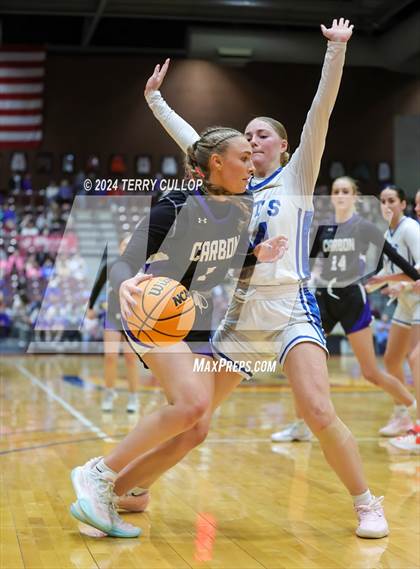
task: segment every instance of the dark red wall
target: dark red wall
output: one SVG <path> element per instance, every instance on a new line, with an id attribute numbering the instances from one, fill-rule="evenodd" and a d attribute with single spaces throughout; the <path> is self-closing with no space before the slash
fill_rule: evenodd
<path id="1" fill-rule="evenodd" d="M 136 154 L 151 154 L 154 160 L 153 173 L 158 172 L 160 157 L 165 154 L 181 154 L 153 118 L 143 98 L 144 85 L 156 62 L 154 58 L 126 56 L 71 56 L 49 55 L 47 63 L 44 140 L 40 149 L 28 153 L 32 172 L 36 152 L 45 151 L 55 153 L 55 170 L 53 176 L 58 181 L 62 176 L 59 167 L 59 156 L 65 152 L 75 152 L 77 161 L 76 168 L 82 168 L 89 153 L 97 153 L 102 161 L 102 175 L 106 177 L 109 154 L 125 153 L 130 167 L 129 175 L 134 175 L 134 158 Z M 321 65 L 251 64 L 243 68 L 222 67 L 212 63 L 192 60 L 174 60 L 162 91 L 169 104 L 198 130 L 212 124 L 227 124 L 242 129 L 251 117 L 261 114 L 273 116 L 283 122 L 287 128 L 292 150 L 298 143 L 301 129 L 319 80 Z M 377 69 L 346 68 L 338 100 L 333 114 L 324 157 L 320 180 L 328 181 L 326 174 L 328 162 L 335 159 L 342 160 L 348 167 L 361 160 L 374 164 L 381 160 L 393 161 L 393 116 L 397 114 L 420 114 L 420 82 L 412 77 Z M 2 151 L 0 186 L 6 188 L 9 173 L 7 165 L 10 153 Z M 35 187 L 43 186 L 51 177 L 34 174 Z"/>

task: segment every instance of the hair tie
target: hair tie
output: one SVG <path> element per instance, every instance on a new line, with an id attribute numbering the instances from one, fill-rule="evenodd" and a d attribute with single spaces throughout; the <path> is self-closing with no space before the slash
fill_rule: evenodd
<path id="1" fill-rule="evenodd" d="M 199 177 L 204 178 L 205 178 L 205 176 L 203 172 L 199 166 L 196 166 L 194 169 L 195 172 Z"/>

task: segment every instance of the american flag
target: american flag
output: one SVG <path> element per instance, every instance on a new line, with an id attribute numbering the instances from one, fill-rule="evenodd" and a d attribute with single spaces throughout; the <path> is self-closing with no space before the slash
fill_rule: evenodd
<path id="1" fill-rule="evenodd" d="M 41 48 L 36 48 L 13 46 L 1 46 L 0 51 L 0 148 L 24 148 L 38 146 L 42 139 L 43 105 L 46 51 Z"/>

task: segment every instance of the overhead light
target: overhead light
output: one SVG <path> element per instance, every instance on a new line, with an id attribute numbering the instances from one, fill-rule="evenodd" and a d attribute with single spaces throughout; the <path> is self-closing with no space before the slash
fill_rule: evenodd
<path id="1" fill-rule="evenodd" d="M 251 58 L 253 54 L 253 50 L 251 48 L 231 47 L 219 47 L 217 51 L 220 57 L 228 57 L 235 58 L 233 57 L 242 58 Z"/>

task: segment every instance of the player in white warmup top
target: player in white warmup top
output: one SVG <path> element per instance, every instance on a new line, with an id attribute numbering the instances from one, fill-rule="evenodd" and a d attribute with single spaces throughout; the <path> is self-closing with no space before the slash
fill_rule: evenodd
<path id="1" fill-rule="evenodd" d="M 405 452 L 416 454 L 420 454 L 420 328 L 417 324 L 411 327 L 411 342 L 412 350 L 409 355 L 408 359 L 412 374 L 417 403 L 417 410 L 416 421 L 408 433 L 391 439 L 390 443 L 397 448 Z M 419 280 L 414 283 L 401 282 L 396 284 L 394 292 L 398 295 L 403 294 L 411 288 L 412 293 L 417 294 L 420 302 L 420 282 Z M 417 221 L 420 222 L 420 190 L 417 190 L 415 198 L 415 212 L 417 217 Z M 392 292 L 392 286 L 383 292 L 387 293 Z M 417 270 L 420 271 L 420 266 L 417 264 Z M 406 279 L 401 275 L 401 279 Z"/>
<path id="2" fill-rule="evenodd" d="M 319 86 L 304 126 L 299 147 L 288 162 L 286 130 L 274 119 L 263 117 L 252 120 L 245 129 L 245 135 L 251 143 L 256 176 L 250 180 L 249 188 L 254 194 L 255 205 L 252 223 L 256 241 L 282 233 L 289 237 L 289 249 L 281 262 L 274 263 L 269 269 L 257 265 L 251 278 L 243 281 L 243 292 L 237 294 L 231 303 L 224 321 L 212 340 L 215 352 L 220 357 L 236 361 L 275 358 L 282 364 L 290 382 L 298 408 L 318 440 L 328 462 L 352 496 L 359 523 L 356 534 L 361 537 L 381 538 L 388 534 L 388 526 L 383 512 L 382 499 L 373 497 L 365 480 L 356 441 L 349 430 L 336 415 L 330 397 L 325 342 L 316 301 L 304 284 L 309 275 L 308 244 L 309 229 L 313 213 L 312 196 L 325 143 L 329 119 L 339 88 L 345 56 L 346 44 L 353 32 L 349 22 L 342 19 L 334 22 L 330 29 L 321 26 L 323 34 L 329 41 Z M 115 494 L 122 495 L 135 486 L 149 488 L 159 475 L 178 462 L 189 450 L 202 441 L 206 434 L 197 424 L 194 429 L 181 435 L 134 461 L 119 475 L 115 483 Z M 199 136 L 194 129 L 168 107 L 158 91 L 169 65 L 168 59 L 161 69 L 158 65 L 146 88 L 146 97 L 155 116 L 186 153 Z M 243 377 L 249 377 L 248 370 L 232 374 L 237 380 L 230 380 L 229 389 L 220 387 L 225 392 L 214 396 L 214 408 L 220 403 Z"/>
<path id="3" fill-rule="evenodd" d="M 373 336 L 371 328 L 372 316 L 367 295 L 361 283 L 365 266 L 364 257 L 370 245 L 374 245 L 378 254 L 383 252 L 393 263 L 407 274 L 407 278 L 418 280 L 420 276 L 410 262 L 398 253 L 384 237 L 380 229 L 357 213 L 356 206 L 358 195 L 357 181 L 344 175 L 333 182 L 331 190 L 331 204 L 334 211 L 333 215 L 329 214 L 317 230 L 312 247 L 311 259 L 320 254 L 324 255 L 320 280 L 324 285 L 316 289 L 316 296 L 325 333 L 329 335 L 338 321 L 341 325 L 360 365 L 362 375 L 368 380 L 382 388 L 393 398 L 398 409 L 410 420 L 410 410 L 415 411 L 415 398 L 397 378 L 381 370 L 376 361 Z M 299 418 L 280 431 L 272 434 L 271 438 L 275 442 L 306 441 L 311 440 L 311 433 L 303 420 Z"/>
<path id="4" fill-rule="evenodd" d="M 403 365 L 406 358 L 411 356 L 420 340 L 420 296 L 414 291 L 407 289 L 399 294 L 396 308 L 392 319 L 392 323 L 384 358 L 387 371 L 404 383 L 404 376 Z M 407 203 L 404 191 L 396 186 L 388 186 L 382 190 L 380 197 L 383 216 L 390 221 L 390 226 L 385 236 L 398 253 L 418 268 L 420 267 L 420 225 L 417 221 L 404 215 Z M 411 418 L 401 406 L 396 405 L 387 425 L 380 430 L 382 434 L 389 437 L 405 434 L 411 426 Z M 367 283 L 373 285 L 397 282 L 405 278 L 398 267 L 385 258 L 383 269 Z"/>

